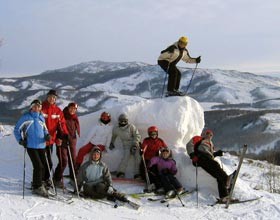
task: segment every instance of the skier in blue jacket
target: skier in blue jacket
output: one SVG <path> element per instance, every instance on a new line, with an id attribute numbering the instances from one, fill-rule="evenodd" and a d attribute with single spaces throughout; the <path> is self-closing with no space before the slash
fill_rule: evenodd
<path id="1" fill-rule="evenodd" d="M 26 148 L 28 154 L 31 160 L 33 167 L 33 176 L 32 185 L 33 193 L 44 197 L 48 197 L 48 193 L 44 186 L 42 181 L 45 169 L 47 169 L 45 153 L 46 144 L 44 143 L 49 140 L 50 140 L 50 136 L 47 129 L 44 118 L 41 112 L 42 105 L 40 100 L 37 99 L 31 102 L 30 110 L 27 113 L 23 114 L 16 124 L 14 130 L 14 134 L 16 139 L 19 144 Z"/>

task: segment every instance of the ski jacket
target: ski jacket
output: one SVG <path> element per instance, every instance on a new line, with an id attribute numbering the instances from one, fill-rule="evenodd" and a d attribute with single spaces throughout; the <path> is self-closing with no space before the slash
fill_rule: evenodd
<path id="1" fill-rule="evenodd" d="M 196 63 L 196 58 L 194 58 L 190 57 L 188 50 L 185 48 L 184 48 L 182 53 L 180 50 L 178 44 L 178 42 L 175 42 L 174 44 L 170 46 L 166 49 L 162 51 L 161 52 L 160 57 L 159 55 L 158 61 L 164 60 L 168 62 L 170 66 L 171 64 L 175 65 L 181 60 L 182 60 L 187 63 Z M 179 58 L 181 55 L 181 59 Z"/>
<path id="2" fill-rule="evenodd" d="M 134 146 L 139 147 L 139 144 L 141 140 L 141 137 L 137 128 L 132 124 L 127 124 L 127 125 L 123 127 L 116 126 L 113 130 L 112 138 L 111 142 L 114 143 L 115 139 L 118 137 L 120 138 L 123 145 L 123 147 L 130 147 Z"/>
<path id="3" fill-rule="evenodd" d="M 18 121 L 15 126 L 14 130 L 14 134 L 17 141 L 18 142 L 22 139 L 26 139 L 27 141 L 27 148 L 38 149 L 43 149 L 46 147 L 45 138 L 48 133 L 47 126 L 46 128 L 45 120 L 42 114 L 37 112 L 33 112 L 29 111 L 29 112 L 24 114 Z"/>
<path id="4" fill-rule="evenodd" d="M 166 143 L 160 138 L 158 138 L 158 137 L 154 139 L 150 137 L 146 137 L 148 138 L 145 138 L 141 146 L 142 151 L 143 150 L 146 149 L 144 153 L 144 156 L 145 160 L 151 160 L 152 157 L 157 156 L 158 156 L 160 148 L 165 147 L 167 147 Z"/>
<path id="5" fill-rule="evenodd" d="M 71 115 L 69 112 L 69 108 L 67 107 L 65 107 L 63 111 L 64 116 L 66 123 L 66 125 L 68 133 L 68 137 L 72 139 L 77 139 L 77 133 L 80 138 L 80 126 L 78 116 L 75 114 Z"/>
<path id="6" fill-rule="evenodd" d="M 198 145 L 197 151 L 198 149 L 198 154 L 199 156 L 203 156 L 203 155 L 208 157 L 214 159 L 214 154 L 213 156 L 214 150 L 214 146 L 212 141 L 208 139 L 203 139 L 199 146 Z"/>
<path id="7" fill-rule="evenodd" d="M 105 124 L 98 120 L 98 121 L 94 126 L 86 139 L 86 143 L 90 142 L 91 143 L 94 145 L 104 145 L 107 149 L 109 148 L 112 136 L 113 125 L 112 127 L 111 123 Z"/>
<path id="8" fill-rule="evenodd" d="M 148 167 L 149 168 L 153 167 L 151 166 L 156 166 L 159 173 L 160 173 L 164 170 L 168 169 L 169 173 L 173 174 L 174 176 L 177 172 L 176 161 L 171 158 L 169 158 L 165 159 L 159 156 L 156 156 L 151 159 L 149 164 Z"/>
<path id="9" fill-rule="evenodd" d="M 92 157 L 92 152 L 90 158 L 90 159 L 82 165 L 77 176 L 77 183 L 79 187 L 79 188 L 84 184 L 96 185 L 97 184 L 102 182 L 106 184 L 107 186 L 111 186 L 112 184 L 112 180 L 110 172 L 106 164 L 100 160 L 96 162 L 91 159 Z"/>
<path id="10" fill-rule="evenodd" d="M 61 134 L 66 135 L 68 135 L 68 133 L 65 120 L 63 113 L 60 108 L 56 105 L 55 104 L 51 105 L 45 100 L 42 104 L 42 112 L 45 119 L 46 125 L 51 136 L 51 139 L 48 143 L 47 141 L 47 145 L 51 145 L 55 143 L 55 141 L 57 138 L 57 132 L 61 131 Z"/>

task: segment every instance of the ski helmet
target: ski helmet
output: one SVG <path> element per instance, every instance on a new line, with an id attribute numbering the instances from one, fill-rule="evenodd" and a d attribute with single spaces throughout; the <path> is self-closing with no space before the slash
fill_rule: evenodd
<path id="1" fill-rule="evenodd" d="M 148 134 L 149 136 L 152 132 L 156 132 L 158 136 L 158 128 L 156 126 L 152 126 L 148 128 Z"/>
<path id="2" fill-rule="evenodd" d="M 106 112 L 102 112 L 100 116 L 100 121 L 105 124 L 108 124 L 111 120 L 111 115 L 110 114 Z"/>
<path id="3" fill-rule="evenodd" d="M 188 38 L 185 36 L 183 36 L 179 38 L 179 42 L 184 43 L 182 44 L 187 44 L 188 42 Z"/>
<path id="4" fill-rule="evenodd" d="M 126 114 L 122 113 L 123 114 L 120 114 L 118 119 L 119 125 L 120 126 L 122 127 L 127 125 L 128 123 L 128 116 Z"/>

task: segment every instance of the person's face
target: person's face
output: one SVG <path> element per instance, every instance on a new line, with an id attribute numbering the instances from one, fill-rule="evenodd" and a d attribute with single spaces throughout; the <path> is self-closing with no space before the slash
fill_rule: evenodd
<path id="1" fill-rule="evenodd" d="M 170 153 L 168 150 L 163 150 L 162 153 L 162 157 L 166 159 L 167 158 L 169 157 Z"/>
<path id="2" fill-rule="evenodd" d="M 178 45 L 181 49 L 186 47 L 187 45 L 188 44 L 181 41 L 180 42 L 179 40 Z"/>
<path id="3" fill-rule="evenodd" d="M 47 98 L 47 102 L 48 100 L 49 104 L 53 105 L 51 104 L 55 104 L 56 100 L 57 97 L 54 95 L 48 95 Z"/>
<path id="4" fill-rule="evenodd" d="M 75 114 L 77 110 L 76 107 L 72 106 L 70 106 L 69 108 L 68 106 L 69 112 L 70 115 L 74 115 Z"/>
<path id="5" fill-rule="evenodd" d="M 101 156 L 99 151 L 94 151 L 92 155 L 92 160 L 94 161 L 98 161 L 100 159 L 100 155 Z"/>
<path id="6" fill-rule="evenodd" d="M 213 134 L 211 133 L 207 133 L 206 136 L 207 139 L 211 140 L 213 136 Z"/>
<path id="7" fill-rule="evenodd" d="M 33 105 L 31 109 L 33 112 L 40 112 L 42 108 L 42 106 L 38 104 L 34 105 Z"/>
<path id="8" fill-rule="evenodd" d="M 149 135 L 152 139 L 156 139 L 157 137 L 157 132 L 151 132 Z"/>

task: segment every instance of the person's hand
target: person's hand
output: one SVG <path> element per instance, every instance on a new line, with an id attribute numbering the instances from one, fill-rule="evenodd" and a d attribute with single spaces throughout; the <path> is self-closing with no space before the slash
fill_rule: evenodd
<path id="1" fill-rule="evenodd" d="M 196 58 L 196 63 L 200 63 L 201 61 L 201 56 L 200 56 Z"/>
<path id="2" fill-rule="evenodd" d="M 24 139 L 20 139 L 19 142 L 19 144 L 23 146 L 25 149 L 27 146 L 27 140 L 26 139 L 22 140 Z"/>
<path id="3" fill-rule="evenodd" d="M 109 186 L 108 190 L 107 191 L 108 194 L 113 194 L 114 190 L 112 186 Z"/>
<path id="4" fill-rule="evenodd" d="M 219 156 L 223 156 L 223 153 L 225 153 L 221 150 L 219 150 L 213 153 L 214 157 Z"/>
<path id="5" fill-rule="evenodd" d="M 130 149 L 130 153 L 133 155 L 135 155 L 137 150 L 137 146 L 132 146 Z"/>
<path id="6" fill-rule="evenodd" d="M 198 156 L 194 154 L 196 153 L 191 153 L 190 156 L 191 159 L 193 163 L 197 163 L 199 158 L 198 157 Z"/>
<path id="7" fill-rule="evenodd" d="M 112 150 L 116 147 L 115 146 L 113 143 L 110 143 L 109 149 Z"/>
<path id="8" fill-rule="evenodd" d="M 62 144 L 62 139 L 57 139 L 56 141 L 56 145 L 59 146 L 63 145 Z"/>
<path id="9" fill-rule="evenodd" d="M 50 141 L 51 139 L 51 135 L 47 134 L 47 136 L 46 134 L 44 138 L 45 140 L 46 141 Z"/>
<path id="10" fill-rule="evenodd" d="M 167 168 L 163 169 L 161 172 L 162 174 L 166 174 L 170 173 L 169 169 Z"/>

